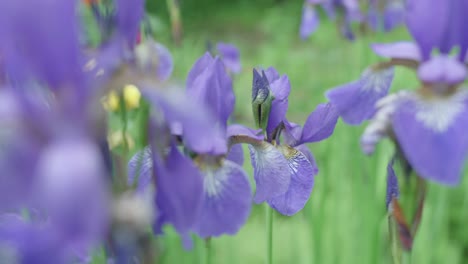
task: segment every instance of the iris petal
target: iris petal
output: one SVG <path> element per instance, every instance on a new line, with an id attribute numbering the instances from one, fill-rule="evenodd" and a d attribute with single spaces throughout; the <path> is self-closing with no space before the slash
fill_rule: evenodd
<path id="1" fill-rule="evenodd" d="M 393 79 L 394 73 L 393 68 L 376 71 L 377 70 L 368 70 L 364 72 L 359 80 L 335 88 L 327 92 L 326 96 L 337 109 L 340 115 L 346 123 L 353 125 L 357 125 L 373 116 L 375 112 L 375 103 L 387 94 Z"/>
<path id="2" fill-rule="evenodd" d="M 468 149 L 468 137 L 466 137 L 466 132 L 468 128 L 468 95 L 465 91 L 454 94 L 448 98 L 440 98 L 424 99 L 418 96 L 411 97 L 400 103 L 400 107 L 395 112 L 392 119 L 392 125 L 398 141 L 403 151 L 406 158 L 415 170 L 421 177 L 435 181 L 443 184 L 454 185 L 459 182 L 463 165 Z"/>
<path id="3" fill-rule="evenodd" d="M 137 181 L 138 191 L 142 192 L 146 190 L 146 188 L 150 185 L 152 177 L 152 171 L 153 165 L 151 149 L 147 147 L 142 150 L 136 153 L 130 160 L 128 164 L 128 184 L 131 185 Z"/>
<path id="4" fill-rule="evenodd" d="M 204 175 L 204 195 L 202 208 L 200 216 L 195 227 L 195 231 L 203 238 L 225 234 L 234 234 L 238 232 L 240 228 L 244 225 L 250 212 L 251 207 L 252 193 L 247 175 L 240 166 L 230 161 L 225 160 L 220 168 L 213 168 L 207 167 L 201 171 Z"/>
<path id="5" fill-rule="evenodd" d="M 291 175 L 291 181 L 287 192 L 281 195 L 268 200 L 268 203 L 275 209 L 282 214 L 290 216 L 295 214 L 301 210 L 305 205 L 309 198 L 314 184 L 314 177 L 318 171 L 316 165 L 311 163 L 309 159 L 304 154 L 298 150 L 288 146 L 280 146 L 280 149 L 286 158 L 288 163 L 289 171 Z"/>
<path id="6" fill-rule="evenodd" d="M 288 190 L 291 179 L 288 163 L 283 154 L 272 145 L 266 142 L 263 142 L 256 146 L 249 145 L 249 147 L 252 165 L 254 169 L 254 178 L 256 182 L 256 193 L 254 197 L 254 203 L 260 203 L 277 196 L 283 194 Z"/>

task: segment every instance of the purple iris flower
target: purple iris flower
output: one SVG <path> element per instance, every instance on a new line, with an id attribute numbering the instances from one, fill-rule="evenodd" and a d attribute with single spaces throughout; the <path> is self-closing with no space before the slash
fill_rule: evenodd
<path id="1" fill-rule="evenodd" d="M 464 40 L 465 33 L 462 29 L 464 21 L 460 16 L 460 10 L 466 10 L 467 4 L 456 1 L 444 1 L 435 5 L 430 1 L 414 0 L 408 2 L 407 20 L 409 29 L 417 43 L 403 42 L 387 44 L 373 44 L 372 49 L 380 56 L 391 59 L 390 62 L 379 64 L 376 68 L 388 68 L 395 64 L 416 70 L 421 86 L 417 91 L 403 91 L 383 97 L 386 93 L 378 94 L 370 94 L 362 99 L 360 105 L 347 108 L 348 113 L 342 112 L 343 119 L 350 121 L 348 116 L 360 114 L 367 118 L 373 116 L 372 120 L 363 135 L 361 142 L 366 153 L 371 153 L 376 143 L 385 137 L 392 135 L 403 152 L 404 156 L 419 176 L 445 184 L 454 185 L 459 182 L 468 147 L 468 140 L 463 136 L 468 124 L 467 91 L 461 87 L 467 76 L 467 71 L 464 61 L 466 50 Z M 349 99 L 332 89 L 328 94 L 331 102 L 337 104 L 337 108 Z M 460 47 L 459 53 L 454 55 L 447 54 L 456 46 Z M 433 49 L 439 49 L 440 54 L 432 55 Z M 367 108 L 366 112 L 361 110 Z"/>
<path id="2" fill-rule="evenodd" d="M 318 171 L 312 155 L 304 144 L 313 142 L 317 142 L 327 138 L 332 134 L 338 118 L 336 110 L 329 104 L 323 104 L 310 114 L 303 128 L 295 124 L 289 123 L 286 118 L 290 88 L 290 84 L 286 75 L 280 77 L 277 71 L 273 68 L 269 68 L 261 75 L 254 69 L 253 90 L 258 93 L 267 88 L 274 98 L 267 118 L 266 135 L 266 140 L 258 144 L 251 144 L 250 149 L 251 159 L 254 170 L 254 176 L 257 186 L 254 200 L 257 204 L 266 201 L 279 212 L 285 215 L 293 215 L 302 209 L 310 196 L 314 181 L 314 177 Z M 280 140 L 280 135 L 284 130 L 284 144 Z M 254 87 L 259 85 L 263 87 Z"/>
<path id="3" fill-rule="evenodd" d="M 193 153 L 193 160 L 179 152 L 173 142 L 165 145 L 169 150 L 169 154 L 158 153 L 156 148 L 138 153 L 129 163 L 129 176 L 134 177 L 139 162 L 141 167 L 139 174 L 139 189 L 144 188 L 152 177 L 149 173 L 152 166 L 156 177 L 156 196 L 159 213 L 159 227 L 165 222 L 172 223 L 182 235 L 192 231 L 203 237 L 218 236 L 224 234 L 235 234 L 246 221 L 251 209 L 251 188 L 246 174 L 240 165 L 236 163 L 243 159 L 243 152 L 229 143 L 232 136 L 247 135 L 255 137 L 255 131 L 239 125 L 226 125 L 229 117 L 234 109 L 235 98 L 232 88 L 232 82 L 220 58 L 214 58 L 207 52 L 194 65 L 187 78 L 187 90 L 185 95 L 180 95 L 169 100 L 160 100 L 157 96 L 153 96 L 161 109 L 167 121 L 177 122 L 181 131 L 182 141 L 189 152 Z M 166 129 L 166 134 L 171 139 L 170 131 Z M 210 130 L 219 132 L 210 135 Z M 191 137 L 197 144 L 191 144 Z M 180 109 L 178 105 L 184 105 L 184 109 Z"/>

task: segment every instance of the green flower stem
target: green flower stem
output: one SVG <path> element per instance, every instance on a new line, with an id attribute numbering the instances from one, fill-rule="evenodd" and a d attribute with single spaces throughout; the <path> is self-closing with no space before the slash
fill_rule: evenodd
<path id="1" fill-rule="evenodd" d="M 274 211 L 267 203 L 266 206 L 266 216 L 267 236 L 267 264 L 272 264 L 273 262 L 273 225 Z"/>

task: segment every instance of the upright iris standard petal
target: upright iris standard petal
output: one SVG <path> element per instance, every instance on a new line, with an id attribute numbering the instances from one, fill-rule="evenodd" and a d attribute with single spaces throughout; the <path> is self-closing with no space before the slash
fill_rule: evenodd
<path id="1" fill-rule="evenodd" d="M 147 99 L 153 105 L 164 113 L 165 120 L 172 123 L 180 123 L 182 131 L 182 136 L 185 144 L 189 149 L 198 153 L 211 154 L 225 154 L 227 151 L 227 141 L 225 132 L 220 127 L 216 126 L 217 120 L 208 109 L 187 97 L 184 93 L 174 90 L 170 90 L 166 92 L 158 92 L 154 90 L 146 89 L 141 92 Z"/>
<path id="2" fill-rule="evenodd" d="M 282 152 L 278 150 L 272 145 L 266 142 L 263 142 L 257 145 L 249 145 L 251 160 L 254 171 L 254 177 L 256 184 L 256 192 L 254 198 L 254 202 L 259 203 L 283 194 L 288 190 L 291 179 L 288 163 Z"/>
<path id="3" fill-rule="evenodd" d="M 189 230 L 194 227 L 195 222 L 199 215 L 203 197 L 203 180 L 202 176 L 191 160 L 181 154 L 175 145 L 172 145 L 164 162 L 157 152 L 153 150 L 154 171 L 156 178 L 156 199 L 158 219 L 155 228 L 159 233 L 163 224 L 168 223 L 173 224 L 177 231 L 183 235 L 188 234 Z"/>
<path id="4" fill-rule="evenodd" d="M 232 81 L 225 69 L 225 68 L 222 62 L 218 57 L 213 59 L 208 53 L 198 60 L 189 74 L 190 81 L 187 81 L 187 94 L 193 99 L 206 106 L 218 120 L 219 124 L 225 128 L 228 119 L 234 109 L 235 99 L 234 93 L 232 87 Z"/>
<path id="5" fill-rule="evenodd" d="M 140 27 L 140 23 L 143 17 L 144 13 L 144 0 L 116 0 L 116 18 L 117 32 L 127 43 L 128 47 L 133 48 L 137 41 L 137 36 L 139 32 Z"/>
<path id="6" fill-rule="evenodd" d="M 306 143 L 310 143 L 320 141 L 325 139 L 332 135 L 338 119 L 338 113 L 333 105 L 329 103 L 325 104 L 320 104 L 309 116 L 306 121 L 302 130 L 301 138 L 298 145 Z"/>
<path id="7" fill-rule="evenodd" d="M 318 27 L 320 22 L 318 16 L 318 15 L 315 9 L 315 6 L 306 2 L 304 5 L 302 13 L 302 17 L 300 27 L 300 36 L 302 39 L 306 39 L 314 33 Z"/>
<path id="8" fill-rule="evenodd" d="M 234 45 L 226 43 L 218 43 L 217 45 L 217 49 L 221 57 L 223 62 L 228 70 L 233 73 L 237 74 L 241 72 L 242 68 L 240 60 L 240 53 L 238 49 Z"/>
<path id="9" fill-rule="evenodd" d="M 419 62 L 422 58 L 421 52 L 419 48 L 415 43 L 401 41 L 403 42 L 387 43 L 377 43 L 370 45 L 375 54 L 385 58 L 396 59 L 402 59 L 411 60 Z"/>
<path id="10" fill-rule="evenodd" d="M 375 103 L 381 98 L 387 94 L 392 82 L 394 74 L 394 68 L 387 68 L 389 69 L 377 70 L 369 69 L 364 72 L 359 80 L 337 87 L 327 92 L 326 96 L 336 108 L 338 112 L 345 122 L 352 125 L 356 125 L 373 116 L 375 109 Z"/>
<path id="11" fill-rule="evenodd" d="M 432 83 L 457 84 L 463 82 L 466 78 L 467 74 L 467 70 L 465 65 L 454 58 L 449 56 L 444 55 L 440 55 L 431 58 L 430 60 L 424 63 L 419 67 L 418 72 L 418 76 L 422 81 Z"/>
<path id="12" fill-rule="evenodd" d="M 249 215 L 251 207 L 252 194 L 247 175 L 240 166 L 226 159 L 220 167 L 214 167 L 206 166 L 201 169 L 204 176 L 204 195 L 201 213 L 194 229 L 196 233 L 203 238 L 215 236 L 219 236 L 223 234 L 236 234 L 245 223 Z"/>
<path id="13" fill-rule="evenodd" d="M 304 154 L 298 150 L 288 146 L 281 146 L 279 147 L 288 162 L 289 171 L 291 176 L 291 181 L 287 192 L 283 194 L 270 199 L 268 199 L 268 203 L 275 209 L 282 214 L 290 216 L 293 215 L 299 211 L 304 207 L 310 196 L 314 182 L 314 176 L 317 174 L 318 170 L 315 164 L 312 164 L 308 158 Z"/>
<path id="14" fill-rule="evenodd" d="M 393 168 L 393 160 L 388 164 L 387 169 L 387 182 L 386 203 L 386 207 L 388 211 L 389 207 L 389 206 L 392 200 L 392 199 L 400 197 L 399 196 L 399 191 L 398 180 Z"/>
<path id="15" fill-rule="evenodd" d="M 393 128 L 398 142 L 401 147 L 406 158 L 415 170 L 421 177 L 435 181 L 443 184 L 454 185 L 459 182 L 463 165 L 468 149 L 468 137 L 466 137 L 466 132 L 468 128 L 468 94 L 464 91 L 460 91 L 445 98 L 424 98 L 418 95 L 411 96 L 406 100 L 401 102 L 399 107 L 394 114 L 392 120 Z"/>
<path id="16" fill-rule="evenodd" d="M 266 130 L 268 136 L 269 138 L 274 131 L 281 123 L 285 119 L 288 106 L 288 97 L 290 92 L 291 86 L 288 78 L 285 74 L 283 76 L 273 81 L 269 80 L 270 82 L 270 88 L 274 98 L 272 102 Z"/>
<path id="17" fill-rule="evenodd" d="M 227 131 L 227 135 L 229 138 L 235 136 L 246 136 L 255 140 L 256 140 L 260 141 L 264 139 L 264 136 L 260 133 L 262 132 L 260 129 L 256 130 L 250 128 L 239 124 L 233 124 L 228 126 Z"/>
<path id="18" fill-rule="evenodd" d="M 149 147 L 145 147 L 144 149 L 136 153 L 130 160 L 128 164 L 128 184 L 131 185 L 137 182 L 137 187 L 139 192 L 144 192 L 151 183 L 152 177 L 152 173 L 153 165 L 151 149 Z"/>
<path id="19" fill-rule="evenodd" d="M 75 1 L 44 0 L 40 1 L 1 1 L 0 6 L 0 52 L 6 72 L 14 71 L 14 78 L 20 77 L 33 78 L 43 81 L 55 89 L 65 86 L 79 86 L 82 82 L 82 58 L 80 50 L 78 17 L 77 16 L 77 5 Z"/>

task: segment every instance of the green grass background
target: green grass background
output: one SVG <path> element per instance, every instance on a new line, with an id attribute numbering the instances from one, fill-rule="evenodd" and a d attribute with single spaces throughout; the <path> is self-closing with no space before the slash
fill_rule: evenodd
<path id="1" fill-rule="evenodd" d="M 362 71 L 370 64 L 380 60 L 368 49 L 371 42 L 386 42 L 411 39 L 403 27 L 389 34 L 375 33 L 359 37 L 353 44 L 341 38 L 334 23 L 322 18 L 319 30 L 307 41 L 301 41 L 298 36 L 302 1 L 216 1 L 210 0 L 194 1 L 182 0 L 184 38 L 181 46 L 175 46 L 171 43 L 166 1 L 147 1 L 148 8 L 157 18 L 155 22 L 156 38 L 169 47 L 174 57 L 175 67 L 173 77 L 183 83 L 192 65 L 205 51 L 207 40 L 215 43 L 220 41 L 233 43 L 240 48 L 243 72 L 234 78 L 234 86 L 237 97 L 236 110 L 236 119 L 243 124 L 253 126 L 250 103 L 252 68 L 273 66 L 282 74 L 288 74 L 292 86 L 287 117 L 294 122 L 302 123 L 318 103 L 325 102 L 324 92 L 330 88 L 357 79 Z M 319 171 L 311 197 L 304 210 L 292 217 L 274 215 L 273 263 L 391 263 L 390 249 L 385 206 L 386 166 L 393 152 L 392 144 L 387 141 L 380 144 L 375 154 L 370 158 L 361 153 L 359 139 L 364 126 L 352 127 L 339 121 L 334 134 L 326 141 L 309 145 L 317 161 Z M 465 226 L 468 222 L 468 179 L 465 175 L 460 185 L 453 188 L 430 183 L 422 223 L 411 254 L 411 263 L 468 263 L 468 230 Z M 265 205 L 255 205 L 248 222 L 237 235 L 212 238 L 211 245 L 212 263 L 265 263 L 266 239 Z M 166 235 L 157 239 L 160 255 L 158 263 L 204 263 L 207 255 L 204 241 L 196 238 L 194 250 L 186 251 L 182 248 L 179 238 L 171 228 L 166 228 Z M 391 90 L 417 88 L 417 83 L 413 72 L 399 68 Z M 246 155 L 246 169 L 252 177 L 248 155 Z"/>

